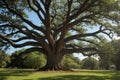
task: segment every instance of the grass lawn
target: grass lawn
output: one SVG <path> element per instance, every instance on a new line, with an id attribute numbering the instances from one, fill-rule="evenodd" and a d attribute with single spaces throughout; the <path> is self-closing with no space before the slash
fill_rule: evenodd
<path id="1" fill-rule="evenodd" d="M 40 72 L 35 72 L 34 70 L 26 69 L 0 69 L 0 80 L 120 80 L 120 72 L 118 71 L 113 71 L 97 70 L 77 70 L 73 72 L 56 71 L 50 72 L 52 71 Z"/>

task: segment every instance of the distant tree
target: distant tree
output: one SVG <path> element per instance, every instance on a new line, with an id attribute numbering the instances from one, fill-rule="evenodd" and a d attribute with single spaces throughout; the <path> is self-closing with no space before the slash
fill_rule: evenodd
<path id="1" fill-rule="evenodd" d="M 13 53 L 12 53 L 10 57 L 11 57 L 11 62 L 10 66 L 13 67 L 21 68 L 25 68 L 24 63 L 24 61 L 27 55 L 26 54 L 20 55 L 21 52 L 25 50 L 23 49 L 16 51 Z"/>
<path id="2" fill-rule="evenodd" d="M 113 46 L 115 50 L 115 52 L 113 58 L 113 63 L 116 67 L 116 70 L 120 70 L 120 38 L 119 40 L 115 40 L 111 41 L 111 43 Z"/>
<path id="3" fill-rule="evenodd" d="M 45 65 L 46 62 L 45 57 L 43 54 L 39 54 L 39 52 L 33 52 L 29 54 L 28 54 L 24 60 L 24 64 L 27 68 L 31 68 L 38 69 Z"/>
<path id="4" fill-rule="evenodd" d="M 71 68 L 80 68 L 81 67 L 80 60 L 79 58 L 75 57 L 74 56 L 69 54 L 69 55 L 64 56 L 64 59 L 63 57 L 62 63 L 63 67 L 68 69 Z"/>
<path id="5" fill-rule="evenodd" d="M 37 69 L 45 65 L 46 61 L 45 58 L 46 57 L 38 52 L 33 52 L 29 54 L 26 54 L 20 55 L 20 52 L 24 50 L 20 50 L 15 52 L 11 55 L 11 60 L 12 66 L 11 64 L 12 67 L 23 68 L 32 68 Z M 69 55 L 64 56 L 63 61 L 62 59 L 62 64 L 64 68 L 80 68 L 80 59 L 76 57 L 74 57 L 74 56 L 69 54 Z"/>
<path id="6" fill-rule="evenodd" d="M 40 54 L 39 52 L 34 52 L 27 54 L 21 54 L 21 50 L 22 51 L 26 50 L 24 49 L 16 51 L 13 53 L 12 52 L 11 58 L 11 62 L 10 66 L 12 67 L 23 68 L 32 68 L 37 69 L 44 65 L 46 63 L 45 56 L 41 54 L 43 53 Z"/>
<path id="7" fill-rule="evenodd" d="M 81 60 L 77 57 L 74 57 L 73 61 L 74 59 L 74 63 L 75 62 L 80 65 L 81 64 Z"/>
<path id="8" fill-rule="evenodd" d="M 0 68 L 3 68 L 7 66 L 8 63 L 9 65 L 10 61 L 10 56 L 5 53 L 5 52 L 0 50 Z"/>
<path id="9" fill-rule="evenodd" d="M 23 53 L 30 53 L 34 51 L 38 51 L 45 54 L 47 62 L 46 65 L 42 68 L 39 70 L 60 70 L 62 66 L 61 65 L 62 58 L 67 54 L 77 53 L 81 53 L 85 55 L 91 55 L 91 54 L 87 52 L 93 51 L 97 51 L 98 44 L 96 43 L 101 41 L 101 35 L 105 34 L 111 37 L 111 34 L 118 33 L 120 33 L 120 26 L 119 28 L 120 20 L 120 12 L 119 14 L 120 8 L 120 0 L 0 0 L 0 42 L 2 42 L 3 46 L 6 46 L 7 48 L 11 46 L 15 48 L 21 48 L 26 47 L 26 49 Z M 95 45 L 91 47 L 86 45 L 86 46 L 81 45 L 78 43 L 86 43 Z M 32 19 L 30 14 L 34 15 L 34 19 L 33 17 Z"/>
<path id="10" fill-rule="evenodd" d="M 94 69 L 98 69 L 98 61 L 95 59 L 91 57 L 89 57 L 84 59 L 83 58 L 81 68 L 84 69 L 89 69 L 93 70 Z"/>
<path id="11" fill-rule="evenodd" d="M 111 64 L 112 64 L 112 61 L 113 55 L 115 52 L 114 48 L 111 44 L 110 42 L 105 42 L 101 44 L 101 47 L 99 47 L 99 51 L 98 54 L 100 58 L 99 59 L 100 64 L 100 68 L 105 69 L 109 69 Z"/>

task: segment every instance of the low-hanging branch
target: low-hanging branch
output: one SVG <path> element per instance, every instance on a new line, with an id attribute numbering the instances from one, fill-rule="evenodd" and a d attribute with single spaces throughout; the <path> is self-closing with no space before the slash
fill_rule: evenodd
<path id="1" fill-rule="evenodd" d="M 94 36 L 93 37 L 95 36 L 95 38 L 97 34 L 103 33 L 108 35 L 109 37 L 110 35 L 110 34 L 104 31 L 109 31 L 109 29 L 102 29 L 103 26 L 101 25 L 98 31 L 91 33 L 85 33 L 73 35 L 68 37 L 64 39 L 65 43 L 72 40 L 77 39 L 84 37 Z M 114 33 L 112 32 L 110 31 L 110 33 Z"/>
<path id="2" fill-rule="evenodd" d="M 95 40 L 91 40 L 87 39 L 89 40 L 85 39 L 76 39 L 84 42 L 87 42 L 93 44 L 97 46 L 98 46 L 100 45 L 96 42 L 93 41 Z"/>
<path id="3" fill-rule="evenodd" d="M 84 48 L 80 47 L 80 48 L 69 49 L 65 49 L 64 48 L 63 53 L 71 53 L 69 54 L 74 53 L 80 53 L 92 51 L 97 51 L 97 49 L 93 47 L 94 48 Z"/>
<path id="4" fill-rule="evenodd" d="M 6 41 L 14 47 L 19 48 L 29 46 L 39 46 L 41 45 L 36 42 L 30 41 L 29 41 L 19 44 L 15 44 L 14 41 L 13 41 L 10 39 L 4 36 L 0 35 L 0 38 L 5 40 Z"/>

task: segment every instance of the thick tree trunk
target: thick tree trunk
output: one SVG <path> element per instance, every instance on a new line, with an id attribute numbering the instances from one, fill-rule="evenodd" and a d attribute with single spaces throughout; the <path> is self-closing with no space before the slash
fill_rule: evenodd
<path id="1" fill-rule="evenodd" d="M 48 56 L 47 54 L 47 58 L 46 56 L 47 61 L 46 65 L 42 68 L 41 68 L 38 70 L 44 71 L 53 70 L 51 71 L 62 70 L 61 61 L 63 57 L 63 55 L 61 54 L 49 54 Z"/>

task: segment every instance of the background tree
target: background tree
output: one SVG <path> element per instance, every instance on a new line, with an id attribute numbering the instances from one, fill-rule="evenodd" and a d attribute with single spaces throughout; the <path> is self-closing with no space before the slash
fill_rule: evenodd
<path id="1" fill-rule="evenodd" d="M 8 63 L 9 65 L 10 61 L 10 56 L 5 53 L 5 52 L 0 50 L 0 68 L 3 68 L 7 66 Z"/>
<path id="2" fill-rule="evenodd" d="M 76 63 L 80 65 L 81 64 L 81 60 L 77 57 L 74 57 L 73 59 Z"/>
<path id="3" fill-rule="evenodd" d="M 89 69 L 93 70 L 94 69 L 98 69 L 98 64 L 99 64 L 97 60 L 91 57 L 89 57 L 82 60 L 81 68 L 84 69 Z"/>
<path id="4" fill-rule="evenodd" d="M 23 49 L 16 51 L 13 53 L 12 53 L 10 57 L 11 57 L 11 60 L 10 67 L 16 68 L 14 67 L 19 68 L 26 68 L 25 64 L 24 66 L 24 61 L 27 55 L 25 54 L 21 55 L 19 54 L 25 50 Z"/>
<path id="5" fill-rule="evenodd" d="M 113 57 L 113 63 L 116 67 L 116 70 L 120 70 L 120 38 L 119 40 L 115 40 L 111 41 L 111 43 L 115 50 Z"/>
<path id="6" fill-rule="evenodd" d="M 37 52 L 33 52 L 28 54 L 21 54 L 21 52 L 22 52 L 26 49 L 22 49 L 22 50 L 15 51 L 15 52 L 11 54 L 11 62 L 9 66 L 9 67 L 18 68 L 32 68 L 37 69 L 44 65 L 45 65 L 46 62 L 45 57 L 42 53 Z"/>
<path id="7" fill-rule="evenodd" d="M 63 64 L 64 69 L 68 69 L 72 68 L 77 69 L 75 68 L 80 69 L 81 67 L 81 62 L 79 58 L 77 57 L 72 56 L 74 55 L 69 54 L 67 55 L 65 55 L 62 61 L 62 66 Z"/>
<path id="8" fill-rule="evenodd" d="M 34 51 L 38 51 L 45 54 L 46 56 L 47 61 L 46 65 L 42 68 L 40 69 L 45 70 L 60 70 L 61 68 L 61 61 L 64 55 L 68 54 L 77 53 L 81 53 L 84 55 L 88 55 L 92 54 L 88 51 L 96 51 L 97 46 L 98 46 L 97 42 L 100 42 L 101 37 L 99 36 L 105 34 L 109 36 L 110 37 L 113 32 L 119 33 L 120 29 L 119 25 L 120 17 L 119 10 L 120 12 L 120 4 L 119 6 L 120 1 L 118 0 L 12 0 L 14 1 L 6 0 L 0 0 L 0 41 L 1 41 L 3 45 L 7 47 L 12 46 L 16 48 L 21 48 L 26 47 L 26 49 L 23 53 L 29 53 Z M 30 19 L 30 14 L 34 14 L 36 16 L 32 19 Z M 82 46 L 78 43 L 88 43 L 84 46 Z M 92 44 L 95 46 L 89 47 L 87 46 L 87 44 Z M 35 19 L 37 20 L 39 21 L 35 21 Z M 39 23 L 34 23 L 37 22 Z"/>
<path id="9" fill-rule="evenodd" d="M 28 54 L 25 59 L 24 61 L 24 65 L 28 68 L 38 69 L 45 65 L 46 62 L 45 57 L 44 55 L 37 52 L 33 52 L 29 54 Z"/>
<path id="10" fill-rule="evenodd" d="M 110 67 L 111 64 L 112 66 L 112 59 L 113 61 L 112 57 L 113 59 L 113 55 L 115 52 L 114 48 L 110 42 L 104 42 L 103 44 L 102 42 L 100 49 L 99 47 L 99 51 L 98 54 L 100 58 L 99 59 L 100 64 L 100 68 L 105 69 L 109 69 Z"/>

